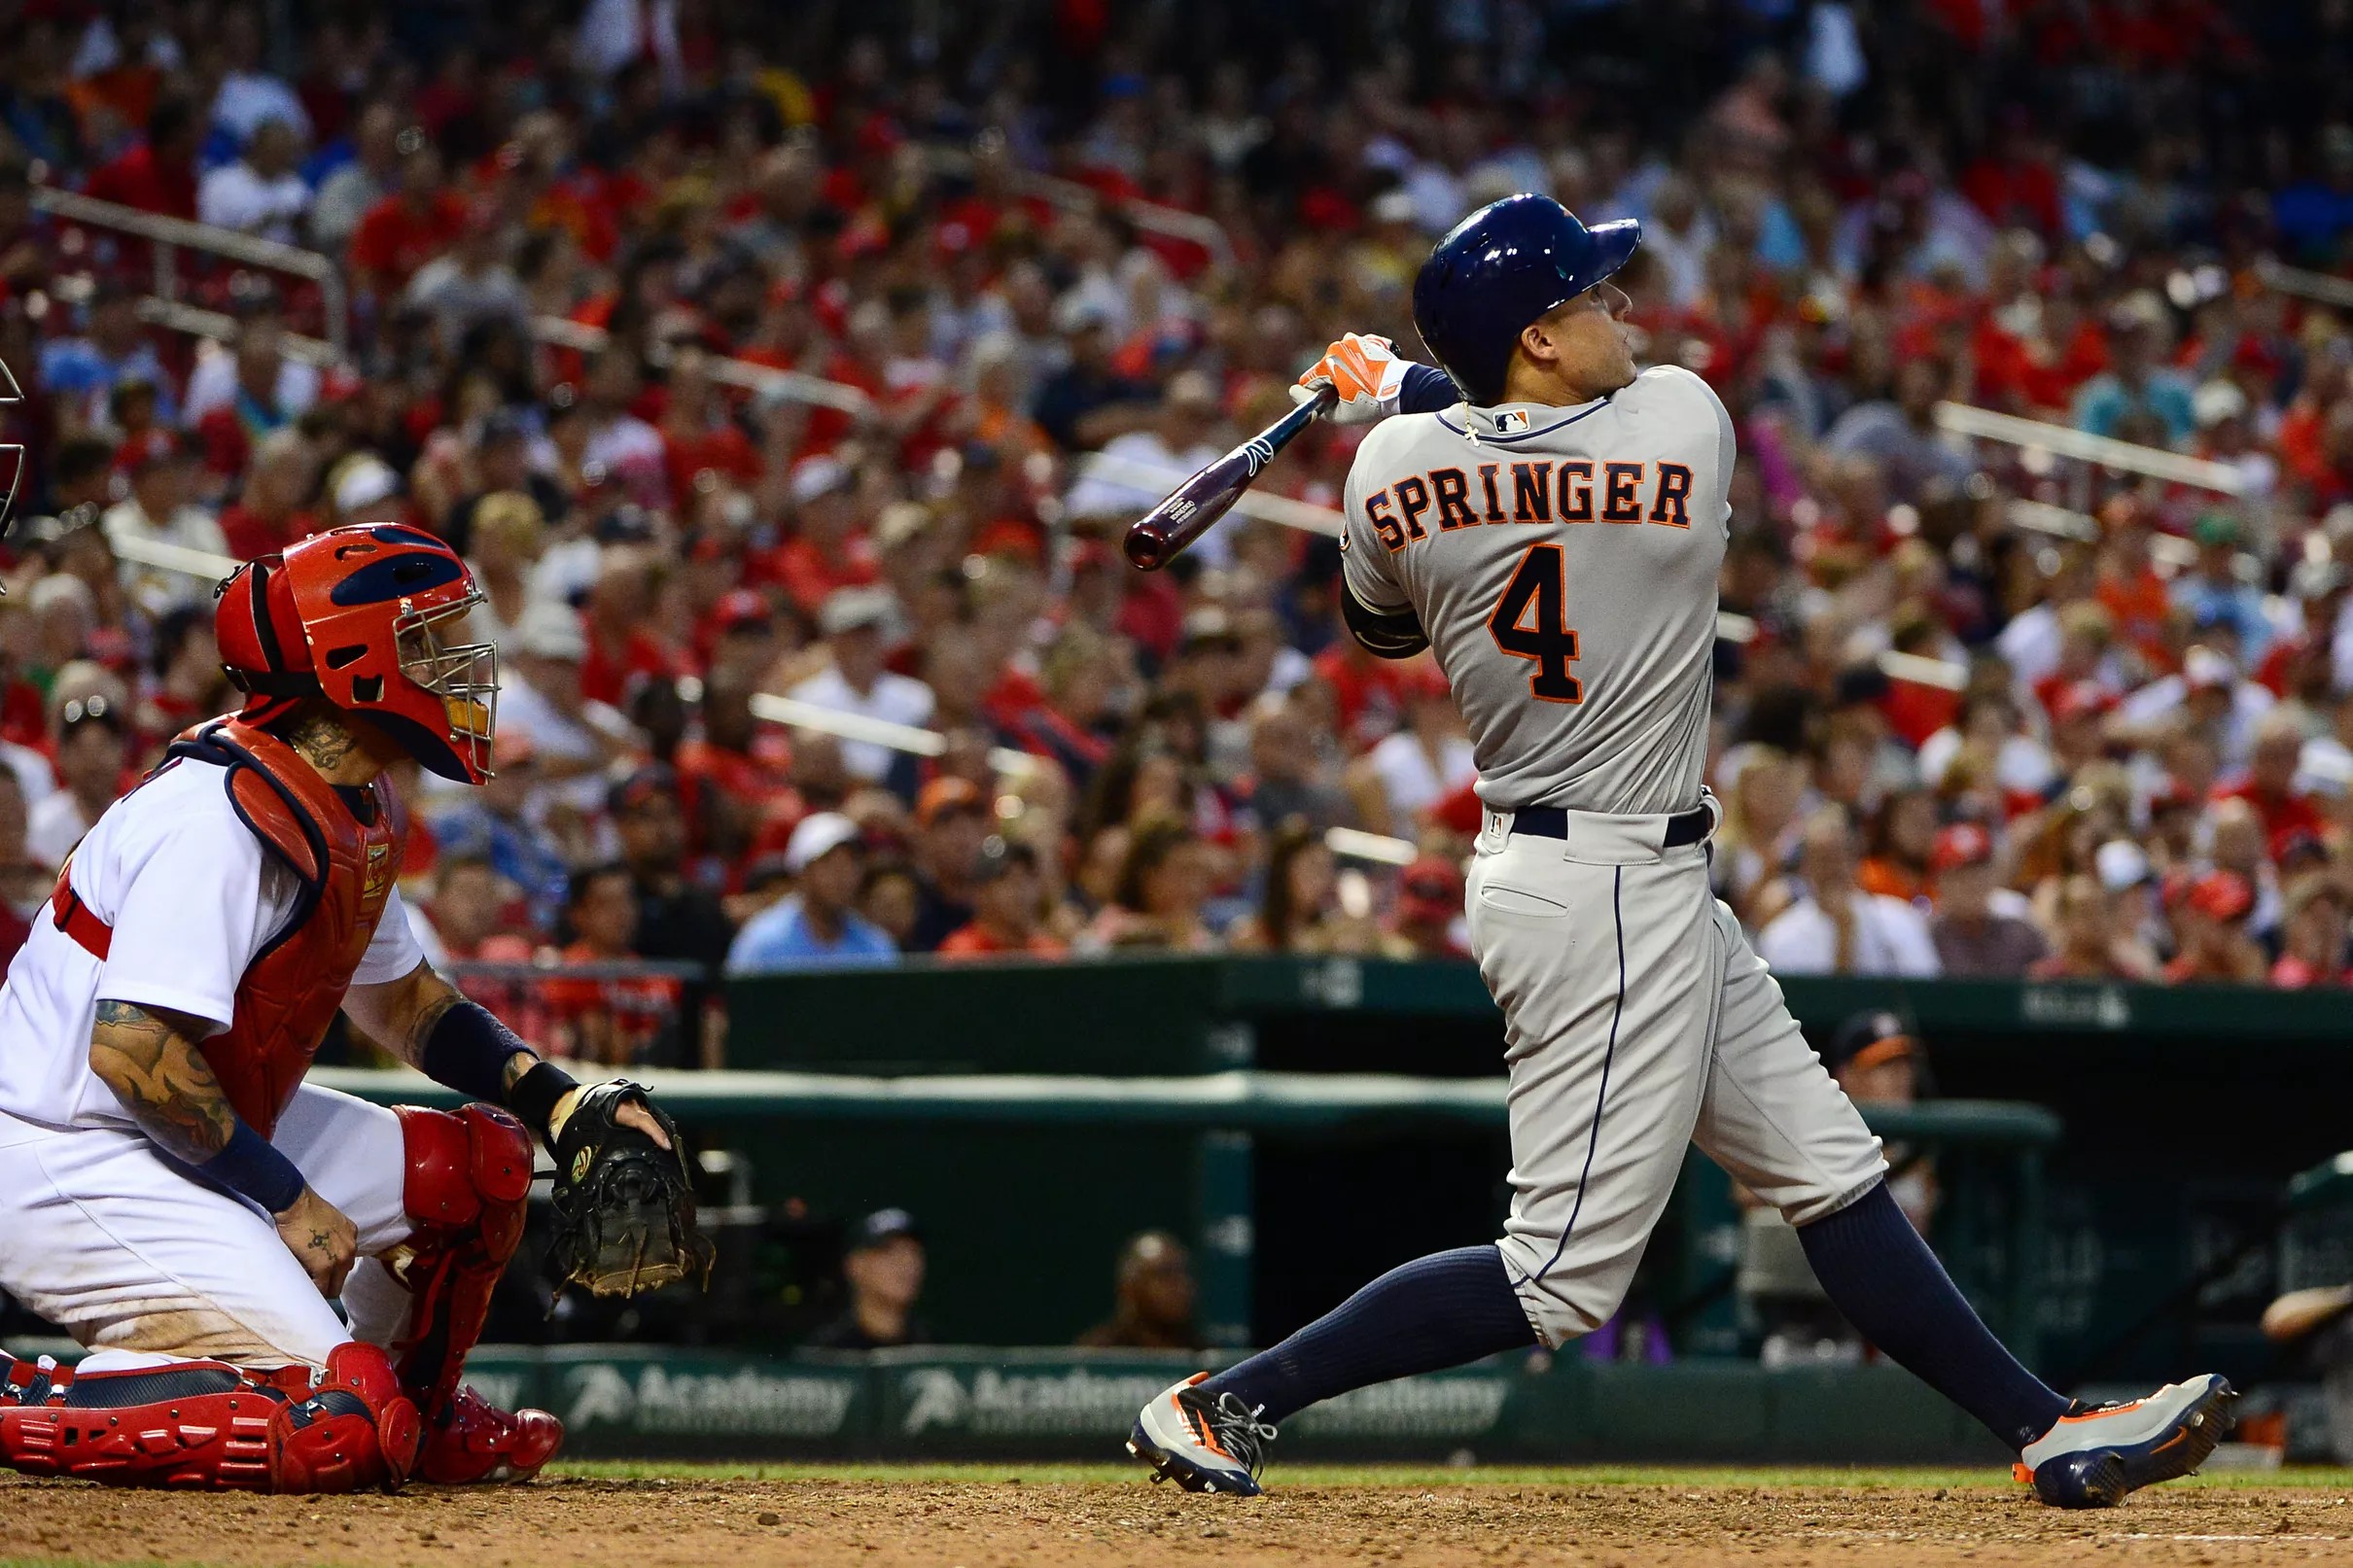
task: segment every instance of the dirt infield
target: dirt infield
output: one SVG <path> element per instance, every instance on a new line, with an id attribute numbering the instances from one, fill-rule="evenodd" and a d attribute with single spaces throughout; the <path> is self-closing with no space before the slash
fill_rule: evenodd
<path id="1" fill-rule="evenodd" d="M 725 1481 L 682 1470 L 675 1480 L 571 1474 L 507 1492 L 426 1490 L 344 1499 L 162 1496 L 0 1479 L 0 1562 L 156 1562 L 261 1568 L 308 1563 L 484 1568 L 701 1568 L 707 1564 L 955 1568 L 1070 1568 L 1179 1562 L 1417 1565 L 1575 1565 L 1579 1568 L 1695 1568 L 1724 1564 L 1810 1565 L 2353 1563 L 2353 1480 L 2340 1473 L 2300 1482 L 2207 1481 L 2155 1490 L 2104 1515 L 2061 1515 L 2012 1488 L 1934 1475 L 1759 1477 L 1700 1471 L 1620 1477 L 1596 1472 L 1484 1472 L 1474 1480 L 1424 1474 L 1312 1472 L 1258 1501 L 1186 1496 L 1105 1472 L 979 1468 L 827 1479 L 810 1471 Z"/>

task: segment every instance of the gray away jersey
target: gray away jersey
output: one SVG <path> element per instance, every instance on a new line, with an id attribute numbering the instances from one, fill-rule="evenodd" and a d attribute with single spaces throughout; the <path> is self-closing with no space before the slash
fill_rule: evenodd
<path id="1" fill-rule="evenodd" d="M 1718 575 L 1727 539 L 1728 488 L 1737 444 L 1729 415 L 1703 379 L 1678 366 L 1656 366 L 1608 399 L 1569 408 L 1519 403 L 1389 417 L 1359 446 L 1346 487 L 1345 575 L 1350 589 L 1368 609 L 1416 611 L 1470 729 L 1484 801 L 1503 811 L 1537 805 L 1626 815 L 1684 811 L 1699 800 L 1707 745 Z"/>

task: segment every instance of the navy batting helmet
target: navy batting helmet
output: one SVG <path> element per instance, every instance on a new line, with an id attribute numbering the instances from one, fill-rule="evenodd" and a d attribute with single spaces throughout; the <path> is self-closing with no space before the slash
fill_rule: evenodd
<path id="1" fill-rule="evenodd" d="M 1629 218 L 1588 228 L 1559 202 L 1541 194 L 1520 193 L 1493 202 L 1466 218 L 1438 242 L 1417 275 L 1413 296 L 1414 320 L 1422 338 L 1471 403 L 1485 405 L 1500 401 L 1511 354 L 1524 329 L 1622 268 L 1640 241 L 1640 222 Z"/>

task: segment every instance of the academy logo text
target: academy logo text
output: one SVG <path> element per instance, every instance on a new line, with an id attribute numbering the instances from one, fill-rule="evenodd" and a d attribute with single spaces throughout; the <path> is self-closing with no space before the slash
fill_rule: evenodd
<path id="1" fill-rule="evenodd" d="M 748 1367 L 709 1374 L 672 1371 L 656 1363 L 638 1366 L 596 1364 L 568 1369 L 563 1376 L 561 1412 L 568 1426 L 582 1430 L 599 1424 L 627 1428 L 639 1433 L 685 1436 L 733 1435 L 807 1439 L 831 1437 L 841 1430 L 860 1387 L 856 1376 L 766 1373 Z"/>
<path id="2" fill-rule="evenodd" d="M 1167 1385 L 1167 1373 L 1100 1373 L 1077 1367 L 1032 1373 L 981 1369 L 968 1373 L 940 1368 L 907 1370 L 901 1378 L 899 1429 L 909 1436 L 925 1433 L 1041 1437 L 1103 1432 L 1119 1428 Z M 1509 1379 L 1491 1376 L 1416 1378 L 1360 1390 L 1335 1399 L 1299 1418 L 1303 1428 L 1323 1437 L 1346 1439 L 1383 1438 L 1462 1441 L 1493 1431 L 1509 1391 Z"/>

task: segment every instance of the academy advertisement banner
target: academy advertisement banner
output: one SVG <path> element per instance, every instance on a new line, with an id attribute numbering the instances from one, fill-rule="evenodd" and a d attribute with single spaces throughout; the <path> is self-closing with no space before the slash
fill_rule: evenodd
<path id="1" fill-rule="evenodd" d="M 1114 1459 L 1139 1408 L 1203 1363 L 1156 1354 L 948 1348 L 845 1355 L 767 1356 L 604 1345 L 554 1348 L 484 1347 L 469 1361 L 469 1381 L 502 1406 L 539 1404 L 565 1419 L 574 1457 L 691 1456 L 737 1459 Z M 1989 1439 L 1905 1374 L 1885 1366 L 1770 1374 L 1749 1363 L 1652 1367 L 1522 1356 L 1358 1390 L 1282 1423 L 1284 1459 L 1422 1462 L 1762 1461 L 1776 1457 L 1837 1463 L 1997 1463 Z"/>

